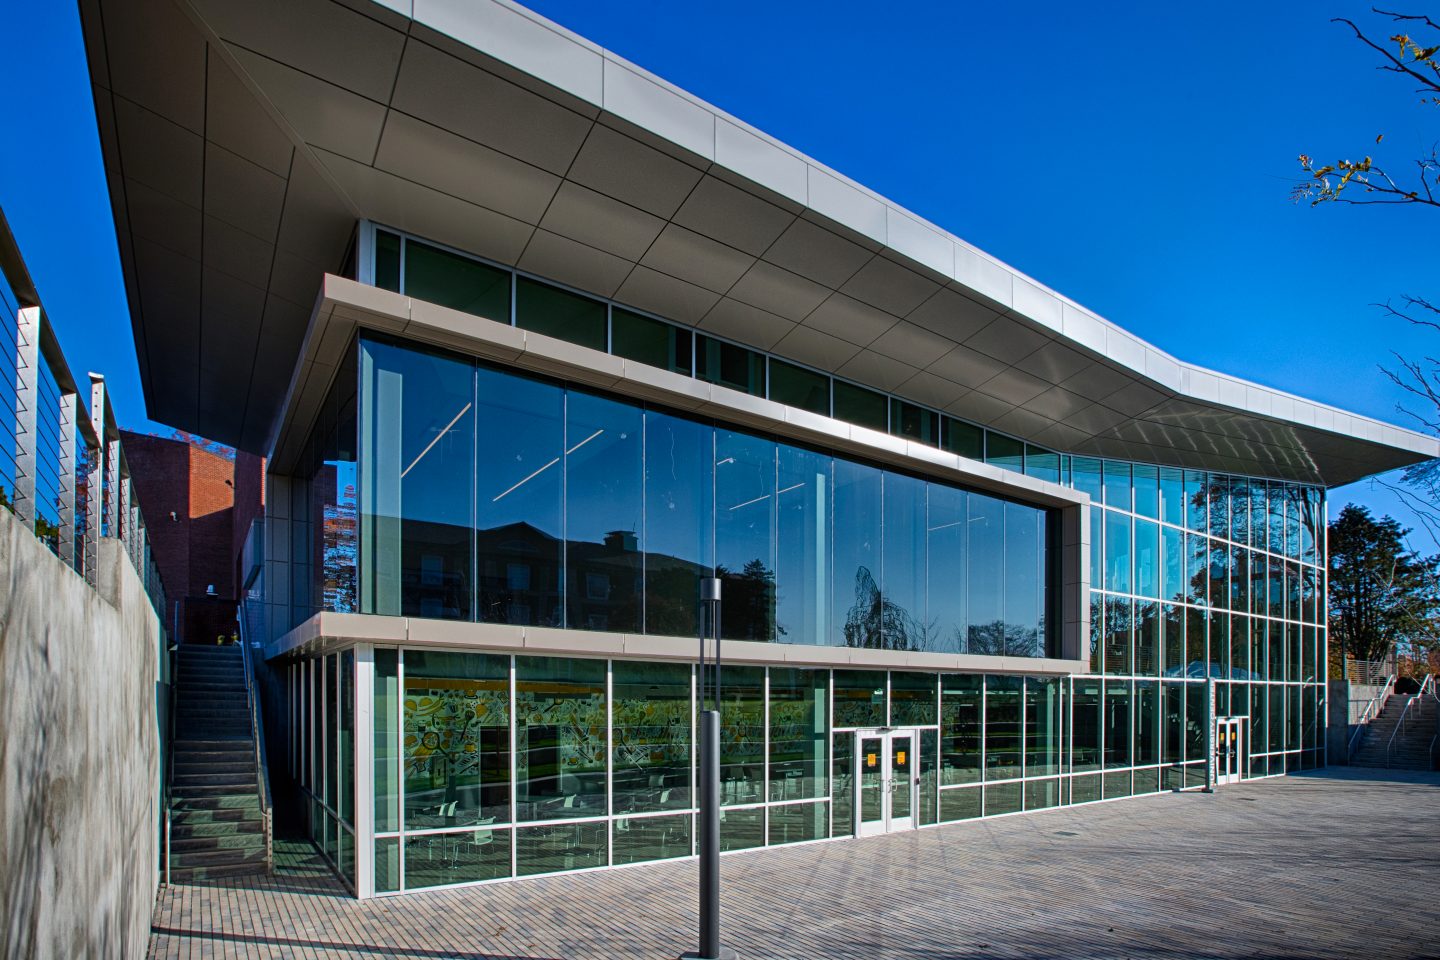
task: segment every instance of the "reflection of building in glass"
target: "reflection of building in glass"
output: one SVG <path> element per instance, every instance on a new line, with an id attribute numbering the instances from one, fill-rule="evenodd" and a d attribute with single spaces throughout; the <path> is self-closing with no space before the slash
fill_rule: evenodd
<path id="1" fill-rule="evenodd" d="M 92 0 L 95 83 L 113 184 L 161 168 L 170 205 L 113 194 L 143 351 L 151 413 L 269 457 L 262 607 L 269 666 L 277 679 L 277 790 L 359 896 L 692 855 L 700 580 L 721 578 L 723 847 L 732 850 L 928 827 L 937 823 L 1207 785 L 1215 730 L 1239 730 L 1243 777 L 1278 775 L 1323 764 L 1327 699 L 1323 521 L 1326 489 L 1440 454 L 1434 440 L 1183 363 L 742 123 L 493 0 L 478 0 L 439 24 L 317 0 L 180 13 L 168 0 Z M 157 211 L 174 207 L 238 229 L 247 242 L 198 244 L 199 264 L 155 238 Z M 233 53 L 155 61 L 139 36 L 185 37 L 197 53 L 220 37 L 267 67 L 238 76 Z M 252 285 L 254 297 L 181 297 L 194 271 Z M 181 151 L 148 124 L 169 124 L 208 147 Z"/>

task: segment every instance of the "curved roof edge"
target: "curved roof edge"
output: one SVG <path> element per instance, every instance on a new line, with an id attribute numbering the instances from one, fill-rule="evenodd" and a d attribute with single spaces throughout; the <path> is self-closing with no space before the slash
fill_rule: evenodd
<path id="1" fill-rule="evenodd" d="M 1440 457 L 1440 439 L 1182 361 L 958 237 L 810 157 L 606 49 L 509 0 L 375 0 L 390 9 L 672 143 L 838 223 L 994 303 L 1104 357 L 1148 383 L 1178 396 L 1300 426 L 1364 440 L 1424 459 Z"/>

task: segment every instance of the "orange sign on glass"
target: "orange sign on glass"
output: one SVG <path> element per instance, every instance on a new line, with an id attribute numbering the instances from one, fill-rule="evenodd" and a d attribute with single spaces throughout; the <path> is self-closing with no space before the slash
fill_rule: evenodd
<path id="1" fill-rule="evenodd" d="M 902 750 L 896 752 L 896 765 L 902 767 L 906 764 L 906 751 Z"/>
<path id="2" fill-rule="evenodd" d="M 867 756 L 866 763 L 867 767 L 875 767 L 877 764 L 877 754 L 873 753 L 869 753 Z"/>

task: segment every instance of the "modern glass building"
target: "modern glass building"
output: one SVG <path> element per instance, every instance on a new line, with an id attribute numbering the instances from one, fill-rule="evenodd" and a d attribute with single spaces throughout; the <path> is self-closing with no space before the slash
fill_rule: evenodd
<path id="1" fill-rule="evenodd" d="M 1440 454 L 1433 439 L 1181 362 L 809 158 L 524 9 L 496 0 L 468 4 L 299 1 L 274 9 L 195 0 L 188 16 L 166 0 L 82 0 L 100 126 L 151 416 L 270 457 L 261 568 L 252 593 L 269 663 L 270 776 L 358 897 L 692 856 L 700 580 L 721 578 L 722 849 L 733 851 L 866 835 L 1285 774 L 1325 763 L 1325 489 Z"/>

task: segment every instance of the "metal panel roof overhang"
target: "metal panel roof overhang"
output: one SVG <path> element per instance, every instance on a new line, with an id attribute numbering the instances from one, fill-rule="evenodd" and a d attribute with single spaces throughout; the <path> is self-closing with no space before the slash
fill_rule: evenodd
<path id="1" fill-rule="evenodd" d="M 1339 485 L 1440 454 L 1436 439 L 1181 362 L 869 190 L 524 8 L 499 0 L 412 0 L 386 5 L 360 0 L 80 0 L 99 124 L 149 416 L 260 453 L 279 416 L 323 272 L 341 270 L 358 218 L 370 218 L 1064 451 Z"/>

